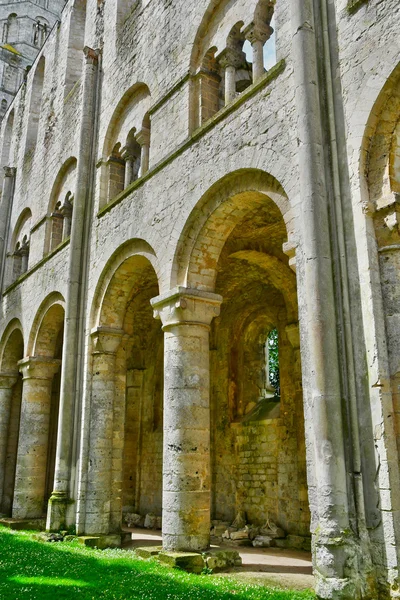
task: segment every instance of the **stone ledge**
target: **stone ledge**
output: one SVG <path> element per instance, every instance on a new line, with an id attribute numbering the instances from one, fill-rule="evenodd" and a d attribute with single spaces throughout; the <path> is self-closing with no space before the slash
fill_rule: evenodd
<path id="1" fill-rule="evenodd" d="M 31 519 L 22 519 L 4 518 L 0 518 L 0 525 L 15 530 L 34 530 L 41 531 L 45 530 L 46 521 L 45 518 Z"/>
<path id="2" fill-rule="evenodd" d="M 111 535 L 87 536 L 66 536 L 65 541 L 72 541 L 76 540 L 78 543 L 91 548 L 105 549 L 108 548 L 116 548 L 121 546 L 121 534 L 109 534 Z"/>

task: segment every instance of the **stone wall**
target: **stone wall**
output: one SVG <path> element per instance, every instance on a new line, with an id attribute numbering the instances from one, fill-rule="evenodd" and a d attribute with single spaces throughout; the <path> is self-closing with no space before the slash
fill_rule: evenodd
<path id="1" fill-rule="evenodd" d="M 311 525 L 318 590 L 320 598 L 376 598 L 376 581 L 382 598 L 396 595 L 398 520 L 395 498 L 398 490 L 397 428 L 392 425 L 398 373 L 396 258 L 387 270 L 384 256 L 378 261 L 377 246 L 397 244 L 396 224 L 388 235 L 387 215 L 377 210 L 388 192 L 396 207 L 398 149 L 382 161 L 382 132 L 392 140 L 396 120 L 399 10 L 395 0 L 363 2 L 349 10 L 346 1 L 313 3 L 282 0 L 278 2 L 194 2 L 69 0 L 1 125 L 1 172 L 0 247 L 3 286 L 0 307 L 0 351 L 1 367 L 11 325 L 20 328 L 24 342 L 23 357 L 37 358 L 37 334 L 53 302 L 66 304 L 66 325 L 62 360 L 60 424 L 53 499 L 50 503 L 48 526 L 75 524 L 80 534 L 119 531 L 123 511 L 165 513 L 165 545 L 207 546 L 210 504 L 213 518 L 232 521 L 238 510 L 245 510 L 249 520 L 261 525 L 270 518 L 289 533 L 306 536 Z M 274 326 L 280 335 L 281 398 L 271 414 L 253 417 L 263 395 L 261 341 Z M 265 73 L 254 67 L 269 28 L 274 11 L 277 64 Z M 203 59 L 209 50 L 219 69 L 218 107 L 200 115 L 208 97 L 199 97 L 215 64 Z M 20 234 L 30 244 L 25 273 L 12 270 Z M 245 35 L 254 43 L 252 64 L 246 62 L 240 49 Z M 65 233 L 66 214 L 53 216 L 69 200 L 72 228 Z M 56 499 L 64 498 L 66 509 L 54 518 Z M 389 101 L 392 125 L 385 131 Z M 154 307 L 162 322 L 153 319 L 150 299 Z"/>

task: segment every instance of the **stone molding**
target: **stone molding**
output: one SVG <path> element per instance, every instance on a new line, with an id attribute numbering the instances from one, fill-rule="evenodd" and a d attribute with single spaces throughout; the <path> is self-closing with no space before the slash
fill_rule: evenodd
<path id="1" fill-rule="evenodd" d="M 195 289 L 178 286 L 172 290 L 166 293 L 152 299 L 151 303 L 154 313 L 154 318 L 161 319 L 164 331 L 168 328 L 180 325 L 189 324 L 195 324 L 207 327 L 210 327 L 212 319 L 220 314 L 220 306 L 223 300 L 220 295 Z"/>

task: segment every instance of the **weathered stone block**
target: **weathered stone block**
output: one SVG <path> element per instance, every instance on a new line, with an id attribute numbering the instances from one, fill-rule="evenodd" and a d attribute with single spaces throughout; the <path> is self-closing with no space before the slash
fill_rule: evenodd
<path id="1" fill-rule="evenodd" d="M 162 563 L 174 568 L 178 568 L 184 570 L 188 572 L 196 573 L 200 573 L 204 567 L 205 563 L 203 558 L 201 554 L 188 552 L 160 552 L 158 555 L 158 560 Z"/>
<path id="2" fill-rule="evenodd" d="M 151 546 L 147 547 L 143 547 L 137 548 L 135 550 L 135 554 L 139 557 L 144 559 L 148 559 L 152 557 L 157 556 L 162 550 L 162 546 L 156 546 L 152 547 Z"/>
<path id="3" fill-rule="evenodd" d="M 203 555 L 205 560 L 206 566 L 214 571 L 218 571 L 234 566 L 239 566 L 242 564 L 242 560 L 239 554 L 236 550 L 226 550 L 212 549 Z"/>

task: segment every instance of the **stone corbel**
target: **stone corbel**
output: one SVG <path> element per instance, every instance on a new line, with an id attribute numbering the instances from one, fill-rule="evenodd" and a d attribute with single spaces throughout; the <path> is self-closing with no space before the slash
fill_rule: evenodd
<path id="1" fill-rule="evenodd" d="M 295 274 L 296 272 L 296 252 L 297 244 L 292 240 L 290 239 L 282 245 L 283 252 L 288 256 L 289 260 L 289 266 Z"/>
<path id="2" fill-rule="evenodd" d="M 124 334 L 123 330 L 116 329 L 105 327 L 99 327 L 92 330 L 91 334 L 93 346 L 92 354 L 114 354 L 116 353 L 121 342 L 121 340 Z"/>
<path id="3" fill-rule="evenodd" d="M 293 323 L 291 324 L 290 324 L 285 327 L 285 331 L 289 341 L 292 347 L 296 350 L 300 348 L 300 339 L 299 324 L 297 323 Z"/>

